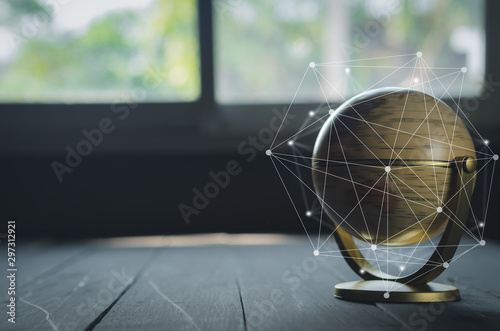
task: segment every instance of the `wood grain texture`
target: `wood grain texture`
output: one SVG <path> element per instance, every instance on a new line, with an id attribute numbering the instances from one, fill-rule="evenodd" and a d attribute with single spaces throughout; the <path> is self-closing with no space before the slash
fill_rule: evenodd
<path id="1" fill-rule="evenodd" d="M 444 329 L 465 330 L 497 330 L 500 322 L 500 285 L 496 276 L 500 270 L 500 245 L 488 242 L 486 246 L 476 248 L 455 262 L 436 281 L 457 286 L 462 294 L 462 301 L 439 304 L 370 304 L 345 301 L 333 297 L 333 286 L 340 282 L 358 279 L 342 258 L 314 257 L 308 239 L 304 237 L 302 242 L 276 245 L 254 246 L 214 245 L 195 247 L 131 248 L 106 248 L 89 245 L 75 246 L 76 256 L 38 276 L 35 268 L 25 268 L 26 278 L 31 280 L 20 287 L 16 326 L 7 323 L 5 319 L 0 320 L 0 330 L 242 330 L 321 330 L 325 329 L 346 330 L 440 330 Z M 45 245 L 38 249 L 25 251 L 24 261 L 32 261 L 34 257 L 53 256 L 62 246 L 53 247 Z M 334 248 L 334 243 L 328 243 L 326 249 Z M 2 295 L 2 305 L 6 304 L 6 296 Z"/>
<path id="2" fill-rule="evenodd" d="M 457 260 L 439 277 L 435 281 L 456 286 L 460 290 L 462 299 L 456 302 L 425 304 L 390 304 L 378 303 L 377 305 L 385 312 L 396 318 L 409 329 L 418 330 L 497 330 L 500 323 L 500 284 L 498 276 L 500 269 L 500 261 L 494 256 L 500 252 L 500 245 L 492 242 L 483 247 L 476 248 L 463 257 Z M 468 239 L 463 242 L 469 243 Z"/>
<path id="3" fill-rule="evenodd" d="M 18 282 L 19 286 L 24 286 L 38 277 L 50 272 L 55 268 L 59 268 L 68 263 L 72 263 L 77 255 L 90 247 L 80 244 L 82 243 L 57 243 L 50 241 L 44 241 L 42 242 L 33 242 L 26 246 L 21 244 L 16 250 L 19 257 L 22 268 L 18 274 Z"/>
<path id="4" fill-rule="evenodd" d="M 97 326 L 95 330 L 136 330 L 142 328 L 146 330 L 233 330 L 240 329 L 244 321 L 240 300 L 240 296 L 233 266 L 229 254 L 232 246 L 212 246 L 204 247 L 169 248 L 163 249 L 158 257 L 151 264 L 134 286 L 126 293 Z"/>
<path id="5" fill-rule="evenodd" d="M 331 265 L 340 263 L 339 267 L 348 274 L 353 274 L 341 260 L 313 256 L 311 246 L 307 243 L 301 246 L 257 247 L 252 249 L 244 248 L 235 248 L 234 253 L 238 258 L 239 264 L 239 274 L 248 330 L 297 330 L 352 329 L 355 320 L 356 329 L 373 329 L 396 330 L 401 329 L 402 325 L 391 317 L 382 313 L 374 304 L 358 303 L 338 300 L 333 297 L 334 285 L 341 281 L 331 270 Z"/>
<path id="6" fill-rule="evenodd" d="M 16 323 L 14 327 L 3 318 L 0 322 L 0 329 L 31 330 L 82 330 L 89 326 L 92 322 L 116 300 L 130 284 L 152 254 L 153 249 L 94 249 L 90 248 L 79 254 L 66 264 L 38 277 L 35 281 L 23 286 L 19 286 L 16 292 L 17 314 Z M 3 294 L 1 303 L 4 308 L 8 298 Z M 18 273 L 22 272 L 21 261 Z"/>
<path id="7" fill-rule="evenodd" d="M 313 167 L 312 176 L 317 196 L 322 197 L 327 205 L 325 210 L 329 217 L 344 230 L 353 236 L 371 243 L 398 246 L 417 244 L 423 238 L 432 238 L 441 233 L 446 225 L 447 216 L 455 211 L 447 209 L 447 205 L 455 193 L 452 188 L 457 173 L 449 169 L 432 166 L 406 166 L 411 161 L 441 161 L 450 162 L 460 156 L 476 157 L 473 141 L 462 120 L 445 103 L 421 91 L 392 88 L 382 88 L 363 93 L 344 103 L 325 121 L 316 141 L 312 160 L 335 161 L 335 165 L 326 164 Z M 439 214 L 435 211 L 440 206 L 446 213 Z M 380 231 L 380 219 L 385 230 L 387 224 L 387 231 Z M 393 160 L 403 164 L 393 167 Z M 385 166 L 391 166 L 388 173 Z"/>

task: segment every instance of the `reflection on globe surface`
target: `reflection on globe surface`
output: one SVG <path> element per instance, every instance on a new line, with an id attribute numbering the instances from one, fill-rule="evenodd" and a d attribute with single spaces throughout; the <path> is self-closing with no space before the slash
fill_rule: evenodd
<path id="1" fill-rule="evenodd" d="M 312 166 L 313 181 L 317 195 L 324 203 L 323 208 L 331 219 L 344 230 L 357 238 L 372 244 L 394 246 L 410 245 L 425 241 L 438 235 L 444 230 L 451 213 L 446 204 L 456 192 L 452 187 L 457 173 L 454 169 L 453 159 L 460 156 L 476 156 L 471 136 L 461 119 L 443 102 L 420 91 L 396 88 L 383 88 L 363 93 L 347 101 L 334 111 L 322 127 L 314 147 Z"/>

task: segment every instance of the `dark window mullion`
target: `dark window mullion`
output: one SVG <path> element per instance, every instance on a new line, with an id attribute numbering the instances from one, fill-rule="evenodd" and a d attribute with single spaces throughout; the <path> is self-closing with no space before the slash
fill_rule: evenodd
<path id="1" fill-rule="evenodd" d="M 213 31 L 212 8 L 212 1 L 204 0 L 198 0 L 198 20 L 199 36 L 200 58 L 201 93 L 200 101 L 204 106 L 205 110 L 209 108 L 213 109 L 215 104 L 214 89 L 214 68 L 213 45 Z"/>

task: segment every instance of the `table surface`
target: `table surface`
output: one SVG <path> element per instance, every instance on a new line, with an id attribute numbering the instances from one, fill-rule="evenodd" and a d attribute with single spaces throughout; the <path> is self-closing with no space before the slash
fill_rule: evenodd
<path id="1" fill-rule="evenodd" d="M 0 322 L 0 330 L 266 330 L 309 330 L 324 329 L 347 330 L 497 330 L 500 323 L 499 245 L 492 242 L 471 251 L 451 265 L 436 281 L 457 286 L 461 292 L 462 300 L 457 302 L 412 304 L 390 303 L 363 303 L 341 300 L 332 296 L 335 283 L 359 279 L 341 258 L 319 258 L 312 255 L 311 245 L 306 237 L 273 235 L 226 235 L 222 234 L 175 237 L 129 238 L 67 243 L 62 244 L 45 241 L 20 242 L 16 251 L 17 270 L 16 277 L 16 324 L 8 323 L 5 312 Z M 2 308 L 8 303 L 6 277 L 0 280 Z"/>

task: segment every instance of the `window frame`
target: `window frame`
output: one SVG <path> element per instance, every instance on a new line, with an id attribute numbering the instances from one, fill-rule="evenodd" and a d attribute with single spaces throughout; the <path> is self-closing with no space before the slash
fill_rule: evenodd
<path id="1" fill-rule="evenodd" d="M 213 5 L 215 0 L 197 0 L 200 73 L 200 97 L 192 102 L 139 103 L 136 109 L 131 109 L 130 118 L 119 123 L 116 128 L 122 132 L 95 149 L 94 153 L 103 155 L 122 154 L 162 154 L 167 152 L 188 153 L 195 151 L 204 153 L 223 152 L 235 152 L 239 141 L 267 126 L 272 116 L 272 109 L 286 107 L 286 104 L 217 104 L 215 99 L 214 42 Z M 0 105 L 0 129 L 6 142 L 0 145 L 0 155 L 60 155 L 66 153 L 65 146 L 81 139 L 81 130 L 95 128 L 102 118 L 110 117 L 112 103 L 98 103 L 80 104 L 6 103 Z M 500 23 L 495 17 L 495 10 L 500 9 L 500 5 L 492 0 L 486 0 L 485 9 L 486 64 L 485 69 L 486 75 L 500 73 L 500 65 L 494 61 L 499 58 L 500 48 L 494 41 L 494 31 L 500 30 Z M 487 116 L 472 114 L 479 128 L 492 124 Z M 481 105 L 482 109 L 491 112 L 498 97 L 494 97 Z M 297 107 L 306 110 L 314 108 L 318 105 L 299 103 Z M 154 144 L 150 144 L 145 151 L 143 142 L 154 140 Z M 286 129 L 291 133 L 297 128 L 290 126 Z M 131 145 L 129 141 L 139 141 Z"/>

